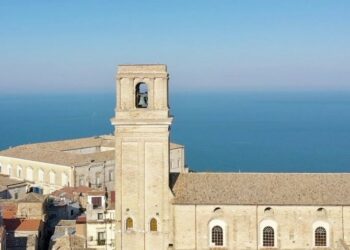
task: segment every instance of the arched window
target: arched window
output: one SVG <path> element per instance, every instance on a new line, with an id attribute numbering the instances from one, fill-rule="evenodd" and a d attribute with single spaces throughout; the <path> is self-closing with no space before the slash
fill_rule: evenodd
<path id="1" fill-rule="evenodd" d="M 154 232 L 158 231 L 157 228 L 158 228 L 157 221 L 155 218 L 152 218 L 150 221 L 150 231 Z"/>
<path id="2" fill-rule="evenodd" d="M 126 230 L 132 230 L 133 228 L 133 222 L 132 218 L 128 217 L 126 220 Z"/>
<path id="3" fill-rule="evenodd" d="M 323 227 L 317 227 L 315 230 L 315 246 L 327 246 L 327 232 L 325 228 Z"/>
<path id="4" fill-rule="evenodd" d="M 44 182 L 44 171 L 41 169 L 39 169 L 38 172 L 38 178 L 39 182 Z"/>
<path id="5" fill-rule="evenodd" d="M 275 238 L 274 229 L 270 226 L 268 226 L 263 229 L 263 246 L 266 247 L 274 247 L 274 243 L 275 239 L 274 236 Z"/>
<path id="6" fill-rule="evenodd" d="M 212 237 L 212 242 L 214 246 L 223 246 L 223 231 L 222 227 L 218 226 L 214 226 L 212 229 L 212 235 L 211 239 Z"/>
<path id="7" fill-rule="evenodd" d="M 227 235 L 226 230 L 227 232 L 227 226 L 226 222 L 220 219 L 214 219 L 209 222 L 209 247 L 211 248 L 220 247 L 224 247 L 227 245 L 227 241 L 226 239 Z M 221 209 L 220 209 L 216 211 L 221 211 Z"/>
<path id="8" fill-rule="evenodd" d="M 62 173 L 61 176 L 61 185 L 64 186 L 68 186 L 68 175 L 66 173 Z"/>
<path id="9" fill-rule="evenodd" d="M 21 166 L 17 166 L 17 178 L 22 178 L 22 167 Z"/>
<path id="10" fill-rule="evenodd" d="M 136 85 L 135 92 L 135 104 L 136 108 L 147 108 L 148 106 L 148 88 L 146 83 L 142 82 Z"/>
<path id="11" fill-rule="evenodd" d="M 33 181 L 33 169 L 31 167 L 27 167 L 26 172 L 26 179 L 30 181 Z"/>
<path id="12" fill-rule="evenodd" d="M 55 184 L 55 182 L 56 176 L 54 172 L 50 171 L 49 174 L 49 178 L 50 184 Z"/>
<path id="13" fill-rule="evenodd" d="M 8 174 L 11 178 L 12 174 L 12 166 L 10 165 L 8 165 Z"/>

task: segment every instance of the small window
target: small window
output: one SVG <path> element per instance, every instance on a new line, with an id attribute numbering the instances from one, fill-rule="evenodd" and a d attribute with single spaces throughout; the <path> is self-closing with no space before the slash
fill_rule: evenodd
<path id="1" fill-rule="evenodd" d="M 74 210 L 71 210 L 71 216 L 75 215 L 74 214 Z"/>
<path id="2" fill-rule="evenodd" d="M 95 182 L 96 186 L 99 187 L 101 186 L 101 173 L 96 173 L 96 177 Z"/>
<path id="3" fill-rule="evenodd" d="M 103 220 L 103 213 L 98 213 L 98 220 Z"/>
<path id="4" fill-rule="evenodd" d="M 102 197 L 92 197 L 91 200 L 92 206 L 93 204 L 93 209 L 100 208 L 102 207 Z"/>
<path id="5" fill-rule="evenodd" d="M 111 170 L 109 172 L 109 181 L 113 181 L 113 178 L 114 172 L 115 171 Z"/>
<path id="6" fill-rule="evenodd" d="M 220 207 L 216 207 L 213 211 L 214 212 L 222 212 L 222 209 Z"/>
<path id="7" fill-rule="evenodd" d="M 215 246 L 223 246 L 223 231 L 222 227 L 218 226 L 214 226 L 212 229 L 212 242 L 214 245 Z"/>
<path id="8" fill-rule="evenodd" d="M 126 230 L 132 230 L 133 228 L 133 222 L 132 217 L 131 219 L 130 217 L 126 219 Z"/>
<path id="9" fill-rule="evenodd" d="M 138 108 L 147 108 L 148 106 L 148 88 L 146 83 L 141 82 L 136 85 L 135 94 L 135 106 Z"/>
<path id="10" fill-rule="evenodd" d="M 274 247 L 274 229 L 272 227 L 268 226 L 263 229 L 263 246 L 266 247 Z"/>
<path id="11" fill-rule="evenodd" d="M 97 245 L 102 246 L 100 245 L 105 245 L 106 243 L 105 236 L 105 232 L 98 232 L 97 239 Z"/>
<path id="12" fill-rule="evenodd" d="M 18 195 L 17 191 L 14 195 L 14 198 L 17 199 L 18 199 Z"/>
<path id="13" fill-rule="evenodd" d="M 85 182 L 84 179 L 85 181 L 84 175 L 80 175 L 79 178 L 79 184 L 80 186 L 84 186 Z"/>
<path id="14" fill-rule="evenodd" d="M 157 224 L 157 220 L 154 218 L 152 218 L 150 222 L 150 231 L 154 232 L 159 231 L 157 229 L 158 225 Z"/>
<path id="15" fill-rule="evenodd" d="M 327 246 L 327 232 L 325 228 L 323 227 L 318 227 L 317 229 L 316 227 L 315 234 L 315 246 Z"/>
<path id="16" fill-rule="evenodd" d="M 325 217 L 326 215 L 326 210 L 323 208 L 318 208 L 316 212 L 317 216 L 320 217 Z"/>
<path id="17" fill-rule="evenodd" d="M 264 214 L 267 216 L 273 216 L 274 212 L 272 208 L 270 207 L 268 207 L 264 209 Z"/>

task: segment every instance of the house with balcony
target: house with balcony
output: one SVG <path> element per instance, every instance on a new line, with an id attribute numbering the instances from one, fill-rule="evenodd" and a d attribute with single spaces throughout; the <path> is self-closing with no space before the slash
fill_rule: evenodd
<path id="1" fill-rule="evenodd" d="M 88 193 L 88 201 L 86 213 L 86 221 L 87 243 L 87 248 L 102 249 L 108 249 L 110 250 L 115 249 L 115 217 L 114 198 L 114 194 L 109 194 L 102 191 L 96 191 Z"/>

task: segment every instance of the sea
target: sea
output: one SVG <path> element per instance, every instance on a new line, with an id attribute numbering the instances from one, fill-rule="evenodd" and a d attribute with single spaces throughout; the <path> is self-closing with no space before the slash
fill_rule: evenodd
<path id="1" fill-rule="evenodd" d="M 171 112 L 174 117 L 171 133 L 171 141 L 185 145 L 187 166 L 193 171 L 222 172 L 350 172 L 350 92 L 276 92 L 233 91 L 229 92 L 179 92 L 171 94 L 170 99 Z M 23 144 L 84 137 L 113 133 L 114 130 L 109 120 L 114 116 L 115 96 L 113 92 L 88 94 L 31 94 L 9 95 L 0 94 L 0 150 Z"/>

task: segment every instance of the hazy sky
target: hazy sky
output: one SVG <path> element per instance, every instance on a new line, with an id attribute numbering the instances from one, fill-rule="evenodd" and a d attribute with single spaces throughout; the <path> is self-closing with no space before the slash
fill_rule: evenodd
<path id="1" fill-rule="evenodd" d="M 5 0 L 0 2 L 0 93 L 16 92 L 68 92 L 113 91 L 116 68 L 117 64 L 134 63 L 166 63 L 171 74 L 172 91 L 195 90 L 317 90 L 321 89 L 342 90 L 350 90 L 350 0 L 228 0 L 206 0 L 116 1 L 61 0 L 57 1 L 27 1 Z"/>

